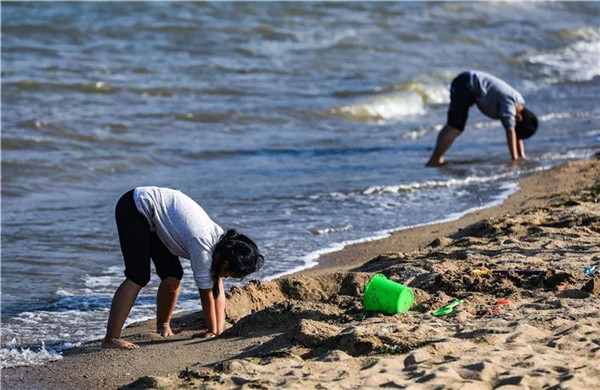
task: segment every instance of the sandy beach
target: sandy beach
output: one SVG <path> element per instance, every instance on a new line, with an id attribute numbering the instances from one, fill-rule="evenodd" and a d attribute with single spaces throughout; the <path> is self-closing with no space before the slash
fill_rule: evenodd
<path id="1" fill-rule="evenodd" d="M 455 221 L 418 227 L 394 233 L 386 239 L 357 244 L 322 257 L 318 267 L 269 282 L 252 281 L 245 288 L 233 288 L 228 294 L 227 320 L 232 326 L 220 337 L 207 340 L 193 337 L 204 328 L 200 313 L 180 313 L 172 323 L 181 332 L 169 339 L 156 335 L 153 321 L 134 324 L 125 329 L 126 338 L 143 346 L 134 351 L 101 350 L 97 341 L 66 351 L 62 360 L 41 366 L 3 369 L 2 384 L 4 389 L 191 388 L 223 389 L 244 388 L 454 388 L 458 389 L 519 388 L 594 388 L 600 386 L 600 270 L 586 276 L 584 268 L 600 264 L 600 161 L 597 156 L 589 161 L 573 162 L 521 179 L 520 190 L 499 206 L 473 212 Z M 416 300 L 410 311 L 391 316 L 362 310 L 364 285 L 375 272 L 413 288 Z M 457 299 L 465 300 L 449 316 L 433 317 L 430 312 Z M 507 274 L 476 274 L 476 269 L 508 270 Z M 538 270 L 534 275 L 520 274 L 516 270 Z"/>

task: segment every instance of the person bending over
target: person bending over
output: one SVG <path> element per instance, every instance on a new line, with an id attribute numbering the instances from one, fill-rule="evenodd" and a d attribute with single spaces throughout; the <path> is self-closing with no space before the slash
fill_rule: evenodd
<path id="1" fill-rule="evenodd" d="M 212 337 L 223 332 L 225 320 L 225 302 L 222 279 L 227 277 L 240 278 L 259 270 L 265 261 L 255 243 L 247 237 L 232 230 L 225 231 L 210 218 L 201 207 L 188 196 L 177 190 L 155 187 L 137 187 L 123 195 L 117 203 L 115 213 L 120 244 L 125 264 L 125 279 L 115 292 L 112 302 L 107 327 L 107 332 L 102 344 L 104 348 L 134 349 L 140 347 L 121 338 L 121 330 L 139 292 L 150 281 L 150 259 L 154 263 L 156 271 L 161 280 L 157 295 L 157 332 L 163 336 L 173 336 L 170 320 L 178 298 L 183 271 L 179 257 L 190 259 L 195 281 L 199 291 L 206 324 L 208 329 L 204 337 Z"/>
<path id="2" fill-rule="evenodd" d="M 450 102 L 447 123 L 439 134 L 434 151 L 426 166 L 432 167 L 444 164 L 444 154 L 454 141 L 463 131 L 467 120 L 470 107 L 475 103 L 483 114 L 491 118 L 500 120 L 506 132 L 507 142 L 512 160 L 526 159 L 523 140 L 532 136 L 538 128 L 538 121 L 536 115 L 524 106 L 524 99 L 518 91 L 502 80 L 484 72 L 471 70 L 461 73 L 452 81 L 450 89 Z"/>

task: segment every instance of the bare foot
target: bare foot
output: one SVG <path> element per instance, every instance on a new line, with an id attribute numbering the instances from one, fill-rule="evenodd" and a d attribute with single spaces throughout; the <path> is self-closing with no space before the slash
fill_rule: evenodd
<path id="1" fill-rule="evenodd" d="M 437 160 L 431 160 L 431 159 L 427 162 L 426 167 L 436 167 L 443 166 L 445 163 L 443 157 Z"/>
<path id="2" fill-rule="evenodd" d="M 203 331 L 205 332 L 196 333 L 192 335 L 192 338 L 206 338 L 204 339 L 216 337 L 216 334 L 210 331 Z"/>
<path id="3" fill-rule="evenodd" d="M 426 164 L 426 167 L 439 167 L 445 165 L 445 163 L 444 162 L 440 163 L 436 163 L 430 162 Z"/>
<path id="4" fill-rule="evenodd" d="M 179 332 L 174 331 L 169 327 L 171 326 L 160 326 L 158 327 L 157 328 L 157 332 L 160 336 L 164 337 L 168 337 L 173 336 Z"/>
<path id="5" fill-rule="evenodd" d="M 124 349 L 128 350 L 141 348 L 137 345 L 120 338 L 116 338 L 114 339 L 104 339 L 102 343 L 102 348 Z"/>

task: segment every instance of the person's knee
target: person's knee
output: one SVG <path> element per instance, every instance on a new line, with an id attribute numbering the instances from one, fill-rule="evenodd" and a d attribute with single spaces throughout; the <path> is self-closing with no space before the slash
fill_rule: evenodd
<path id="1" fill-rule="evenodd" d="M 462 134 L 462 131 L 453 126 L 449 124 L 446 124 L 442 130 L 440 132 L 439 136 L 442 140 L 447 141 L 452 141 Z"/>
<path id="2" fill-rule="evenodd" d="M 133 275 L 126 272 L 125 275 L 128 279 L 137 285 L 141 288 L 145 287 L 149 282 L 150 280 L 150 275 Z"/>
<path id="3" fill-rule="evenodd" d="M 157 267 L 157 274 L 163 282 L 168 279 L 172 279 L 177 280 L 179 283 L 183 277 L 184 271 L 180 264 L 179 266 L 161 267 Z"/>
<path id="4" fill-rule="evenodd" d="M 180 285 L 180 278 L 179 278 L 171 276 L 164 278 L 161 282 L 161 286 L 162 288 L 166 288 L 173 291 L 178 289 Z"/>

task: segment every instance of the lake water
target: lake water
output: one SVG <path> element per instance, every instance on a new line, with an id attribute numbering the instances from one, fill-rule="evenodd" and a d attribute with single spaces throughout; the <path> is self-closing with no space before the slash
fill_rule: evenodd
<path id="1" fill-rule="evenodd" d="M 265 254 L 266 264 L 256 278 L 267 279 L 313 265 L 318 254 L 360 240 L 383 236 L 392 229 L 457 217 L 467 211 L 502 201 L 515 190 L 518 177 L 570 160 L 591 157 L 600 143 L 600 3 L 223 3 L 62 2 L 56 3 L 2 3 L 2 365 L 34 364 L 59 358 L 62 349 L 103 335 L 112 295 L 124 276 L 113 212 L 118 197 L 135 186 L 154 185 L 176 188 L 193 197 L 220 226 L 235 228 L 253 238 Z M 526 142 L 527 163 L 511 166 L 504 133 L 499 123 L 472 110 L 465 132 L 446 155 L 448 165 L 440 169 L 423 168 L 446 116 L 449 83 L 457 72 L 476 68 L 501 77 L 518 89 L 541 121 L 539 133 Z M 132 311 L 129 322 L 153 316 L 157 279 L 155 275 Z M 187 260 L 178 310 L 198 309 L 200 305 Z"/>

